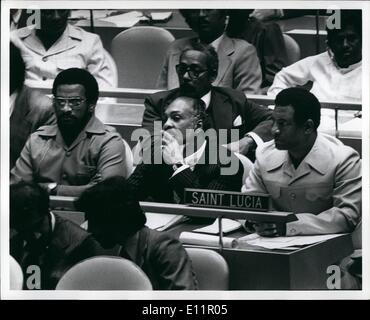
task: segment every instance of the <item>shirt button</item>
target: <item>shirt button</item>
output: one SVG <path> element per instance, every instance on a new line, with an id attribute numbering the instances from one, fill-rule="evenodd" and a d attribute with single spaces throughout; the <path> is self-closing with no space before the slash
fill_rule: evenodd
<path id="1" fill-rule="evenodd" d="M 296 228 L 295 230 L 294 228 L 290 230 L 290 232 L 291 234 L 295 234 L 296 232 Z"/>
<path id="2" fill-rule="evenodd" d="M 45 62 L 49 59 L 47 57 L 43 57 L 42 60 L 44 62 Z"/>
<path id="3" fill-rule="evenodd" d="M 71 154 L 71 152 L 69 151 L 68 152 L 67 150 L 66 155 L 68 158 Z"/>
<path id="4" fill-rule="evenodd" d="M 296 197 L 296 194 L 295 193 L 291 193 L 290 196 L 293 201 Z"/>
<path id="5" fill-rule="evenodd" d="M 62 176 L 62 179 L 66 180 L 68 176 L 65 172 Z"/>

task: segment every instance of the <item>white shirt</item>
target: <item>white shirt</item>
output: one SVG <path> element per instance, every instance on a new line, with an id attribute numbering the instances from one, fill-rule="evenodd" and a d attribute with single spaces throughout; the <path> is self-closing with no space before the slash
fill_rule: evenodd
<path id="1" fill-rule="evenodd" d="M 109 64 L 108 57 L 100 39 L 98 35 L 83 30 L 68 23 L 65 31 L 55 43 L 50 48 L 46 50 L 41 41 L 36 34 L 35 25 L 15 30 L 10 33 L 11 41 L 20 49 L 22 57 L 26 66 L 26 74 L 25 85 L 31 86 L 37 86 L 41 83 L 47 86 L 52 86 L 54 80 L 57 74 L 66 69 L 74 67 L 85 69 L 89 71 L 96 79 L 100 88 L 105 88 L 116 87 L 115 67 Z"/>
<path id="2" fill-rule="evenodd" d="M 199 160 L 202 156 L 205 150 L 206 144 L 206 140 L 202 145 L 197 151 L 190 155 L 184 158 L 184 164 L 176 170 L 174 172 L 172 176 L 170 177 L 172 177 L 184 170 L 188 168 L 189 168 L 193 171 L 195 166 L 198 162 Z"/>
<path id="3" fill-rule="evenodd" d="M 319 100 L 361 102 L 362 92 L 362 63 L 361 61 L 346 68 L 339 68 L 330 56 L 328 51 L 323 53 L 305 58 L 287 67 L 283 68 L 280 72 L 276 74 L 274 81 L 267 94 L 275 96 L 282 90 L 286 88 L 305 84 L 309 81 L 314 82 L 311 91 Z"/>

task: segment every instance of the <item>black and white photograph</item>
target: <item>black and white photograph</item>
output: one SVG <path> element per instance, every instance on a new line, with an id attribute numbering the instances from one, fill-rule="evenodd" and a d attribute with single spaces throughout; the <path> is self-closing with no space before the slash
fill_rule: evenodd
<path id="1" fill-rule="evenodd" d="M 193 315 L 227 315 L 229 309 L 221 300 L 278 299 L 288 300 L 369 299 L 369 243 L 369 100 L 370 76 L 369 61 L 370 1 L 15 1 L 1 1 L 1 247 L 1 300 L 73 299 L 82 300 L 220 300 L 210 304 L 168 308 L 147 304 L 141 309 L 144 319 L 159 314 L 171 318 Z"/>

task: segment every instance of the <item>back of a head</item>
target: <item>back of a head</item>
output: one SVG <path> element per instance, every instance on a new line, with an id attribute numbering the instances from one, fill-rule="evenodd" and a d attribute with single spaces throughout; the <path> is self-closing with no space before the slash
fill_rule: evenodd
<path id="1" fill-rule="evenodd" d="M 275 99 L 275 106 L 291 106 L 294 110 L 294 118 L 297 124 L 303 124 L 309 119 L 313 120 L 316 130 L 320 124 L 320 114 L 321 106 L 318 100 L 315 95 L 305 89 L 299 88 L 294 87 L 285 89 L 279 92 Z"/>
<path id="2" fill-rule="evenodd" d="M 21 55 L 19 48 L 15 46 L 11 41 L 10 44 L 10 56 L 9 54 L 10 61 L 9 65 L 10 75 L 10 85 L 9 83 L 10 90 L 10 94 L 11 94 L 15 91 L 22 88 L 25 80 L 25 64 Z"/>
<path id="3" fill-rule="evenodd" d="M 71 85 L 78 84 L 82 85 L 85 89 L 85 93 L 86 99 L 88 104 L 94 104 L 97 102 L 99 95 L 99 89 L 98 84 L 94 76 L 86 70 L 78 68 L 70 68 L 65 70 L 64 70 L 57 75 L 54 81 L 52 91 L 52 92 L 55 97 L 57 90 L 58 86 L 63 85 Z"/>
<path id="4" fill-rule="evenodd" d="M 46 190 L 45 190 L 35 183 L 22 181 L 16 184 L 10 185 L 10 224 L 11 228 L 17 229 L 20 227 L 30 224 L 34 221 L 45 216 L 49 214 L 49 196 Z"/>
<path id="5" fill-rule="evenodd" d="M 76 202 L 76 208 L 81 211 L 85 212 L 88 220 L 93 219 L 97 222 L 99 222 L 106 224 L 109 222 L 114 225 L 122 231 L 122 234 L 133 234 L 145 225 L 146 220 L 139 203 L 135 198 L 126 180 L 122 177 L 118 176 L 114 176 L 104 180 L 84 191 Z"/>

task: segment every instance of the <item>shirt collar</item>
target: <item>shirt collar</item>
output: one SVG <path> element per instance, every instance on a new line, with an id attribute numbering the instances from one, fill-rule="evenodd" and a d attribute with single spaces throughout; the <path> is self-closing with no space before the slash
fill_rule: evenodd
<path id="1" fill-rule="evenodd" d="M 329 164 L 325 160 L 322 155 L 322 151 L 326 149 L 326 146 L 324 140 L 325 139 L 322 134 L 318 133 L 317 137 L 313 146 L 309 152 L 303 160 L 299 167 L 301 167 L 305 163 L 323 175 L 327 170 Z M 285 169 L 293 165 L 292 164 L 288 151 L 284 150 L 278 150 L 275 148 L 273 153 L 270 154 L 266 162 L 268 163 L 266 170 L 271 171 L 285 165 Z"/>
<path id="2" fill-rule="evenodd" d="M 219 48 L 219 47 L 222 40 L 224 36 L 224 34 L 220 34 L 222 35 L 216 39 L 210 44 L 216 51 L 217 53 Z"/>
<path id="3" fill-rule="evenodd" d="M 83 131 L 95 134 L 104 134 L 106 129 L 106 126 L 98 119 L 93 115 L 85 127 L 82 131 Z M 42 129 L 38 130 L 39 135 L 46 136 L 56 136 L 58 131 L 58 127 L 56 123 L 55 125 L 42 127 Z"/>
<path id="4" fill-rule="evenodd" d="M 362 60 L 347 67 L 348 68 L 343 68 L 339 66 L 338 65 L 335 59 L 334 55 L 330 49 L 327 51 L 330 58 L 332 62 L 338 71 L 343 74 L 350 72 L 353 70 L 357 69 L 357 68 L 361 67 L 362 63 Z"/>
<path id="5" fill-rule="evenodd" d="M 209 91 L 209 92 L 205 94 L 205 95 L 201 97 L 201 99 L 205 104 L 205 109 L 207 110 L 210 104 L 211 96 L 211 91 Z"/>
<path id="6" fill-rule="evenodd" d="M 205 150 L 206 145 L 206 141 L 204 141 L 204 142 L 200 148 L 197 151 L 190 155 L 184 158 L 184 162 L 185 164 L 191 166 L 189 167 L 194 167 L 199 161 L 199 160 L 202 156 Z"/>

